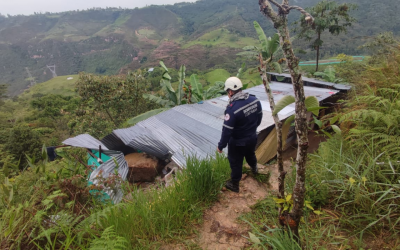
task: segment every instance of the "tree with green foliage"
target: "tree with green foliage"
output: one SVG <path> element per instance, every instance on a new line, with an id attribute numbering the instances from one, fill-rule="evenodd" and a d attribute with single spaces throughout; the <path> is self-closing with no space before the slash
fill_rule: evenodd
<path id="1" fill-rule="evenodd" d="M 9 138 L 7 142 L 4 146 L 4 149 L 9 152 L 15 159 L 25 159 L 26 155 L 36 158 L 40 156 L 42 146 L 42 142 L 38 134 L 29 127 L 25 125 L 18 125 L 11 129 Z M 26 161 L 22 160 L 19 167 L 22 169 L 26 166 Z"/>
<path id="2" fill-rule="evenodd" d="M 147 101 L 143 96 L 147 82 L 143 72 L 139 70 L 134 72 L 130 72 L 126 75 L 110 76 L 98 76 L 90 74 L 81 73 L 76 84 L 76 90 L 81 98 L 81 106 L 77 111 L 77 120 L 69 122 L 71 127 L 80 132 L 89 132 L 97 137 L 106 134 L 119 126 L 130 117 L 138 115 L 158 107 L 153 103 Z"/>
<path id="3" fill-rule="evenodd" d="M 0 106 L 4 104 L 4 103 L 3 99 L 7 97 L 6 93 L 7 91 L 7 85 L 3 84 L 0 84 Z"/>
<path id="4" fill-rule="evenodd" d="M 39 111 L 41 116 L 45 117 L 49 117 L 55 120 L 59 117 L 63 115 L 63 113 L 68 112 L 74 111 L 78 104 L 78 100 L 74 99 L 70 96 L 65 96 L 50 94 L 38 98 L 31 101 L 31 107 Z"/>
<path id="5" fill-rule="evenodd" d="M 307 12 L 314 17 L 314 23 L 310 26 L 305 18 L 304 13 L 296 23 L 299 27 L 295 31 L 300 33 L 296 37 L 310 41 L 315 38 L 312 42 L 311 47 L 316 50 L 316 71 L 318 71 L 318 67 L 320 54 L 320 49 L 323 43 L 321 36 L 324 31 L 328 30 L 330 34 L 334 35 L 338 35 L 344 32 L 347 32 L 347 28 L 351 26 L 354 21 L 355 23 L 355 18 L 350 15 L 350 11 L 355 9 L 357 5 L 347 3 L 339 4 L 335 1 L 326 0 L 319 2 L 316 6 L 306 9 Z"/>

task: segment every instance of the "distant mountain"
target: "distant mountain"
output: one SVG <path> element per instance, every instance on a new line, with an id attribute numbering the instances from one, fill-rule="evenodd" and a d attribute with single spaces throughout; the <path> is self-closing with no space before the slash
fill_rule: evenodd
<path id="1" fill-rule="evenodd" d="M 241 0 L 201 0 L 194 3 L 182 3 L 164 6 L 154 6 L 138 9 L 121 9 L 113 8 L 38 14 L 27 16 L 0 16 L 0 83 L 10 84 L 10 92 L 15 95 L 30 85 L 29 72 L 38 83 L 48 80 L 54 76 L 47 66 L 55 65 L 56 75 L 75 74 L 82 71 L 100 74 L 115 74 L 136 68 L 155 66 L 161 58 L 170 67 L 178 67 L 183 63 L 190 69 L 206 70 L 215 67 L 222 67 L 234 73 L 242 61 L 235 56 L 245 45 L 256 44 L 256 36 L 252 23 L 255 19 L 263 26 L 269 36 L 275 32 L 270 23 L 259 12 L 257 1 Z M 365 41 L 365 36 L 372 36 L 384 31 L 393 31 L 397 36 L 400 32 L 399 8 L 396 0 L 388 0 L 366 4 L 364 0 L 351 0 L 350 2 L 359 4 L 359 9 L 353 13 L 359 22 L 345 35 L 326 39 L 323 48 L 323 56 L 338 53 L 356 54 L 365 52 L 356 51 L 356 47 Z M 292 2 L 303 7 L 313 6 L 318 0 L 298 0 Z M 298 14 L 290 14 L 291 23 L 298 18 Z M 306 49 L 306 42 L 299 42 L 298 45 Z M 312 52 L 304 57 L 313 57 Z"/>

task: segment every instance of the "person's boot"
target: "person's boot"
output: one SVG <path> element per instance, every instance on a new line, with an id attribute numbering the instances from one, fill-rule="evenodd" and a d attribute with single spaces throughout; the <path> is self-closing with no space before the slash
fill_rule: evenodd
<path id="1" fill-rule="evenodd" d="M 256 164 L 255 167 L 252 167 L 251 165 L 251 171 L 253 175 L 257 175 L 258 173 L 258 167 Z"/>
<path id="2" fill-rule="evenodd" d="M 234 192 L 239 193 L 239 182 L 235 182 L 235 181 L 230 180 L 226 183 L 225 187 L 230 190 Z"/>

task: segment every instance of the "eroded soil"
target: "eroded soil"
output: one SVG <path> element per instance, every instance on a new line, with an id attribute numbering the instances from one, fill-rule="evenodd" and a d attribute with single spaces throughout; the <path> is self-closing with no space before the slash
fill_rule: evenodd
<path id="1" fill-rule="evenodd" d="M 278 173 L 276 165 L 267 166 L 259 165 L 259 170 L 264 173 L 271 172 L 270 185 L 259 182 L 250 176 L 244 175 L 240 185 L 240 193 L 235 193 L 228 190 L 222 191 L 218 200 L 212 207 L 205 211 L 204 216 L 204 223 L 199 226 L 198 232 L 197 245 L 204 249 L 229 249 L 233 250 L 238 249 L 242 249 L 249 244 L 247 239 L 250 228 L 247 224 L 239 220 L 238 217 L 243 214 L 251 211 L 251 206 L 263 199 L 272 192 L 276 192 L 278 185 L 277 181 Z M 284 161 L 285 169 L 289 170 L 291 163 L 290 161 Z"/>

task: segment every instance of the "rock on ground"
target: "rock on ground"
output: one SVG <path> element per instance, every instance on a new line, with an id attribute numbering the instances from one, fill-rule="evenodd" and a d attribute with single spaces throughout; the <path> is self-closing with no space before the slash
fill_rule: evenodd
<path id="1" fill-rule="evenodd" d="M 127 177 L 129 182 L 133 183 L 134 182 L 153 182 L 160 171 L 161 171 L 159 162 L 155 159 L 144 153 L 133 153 L 125 156 L 125 159 L 129 167 L 129 171 Z"/>

